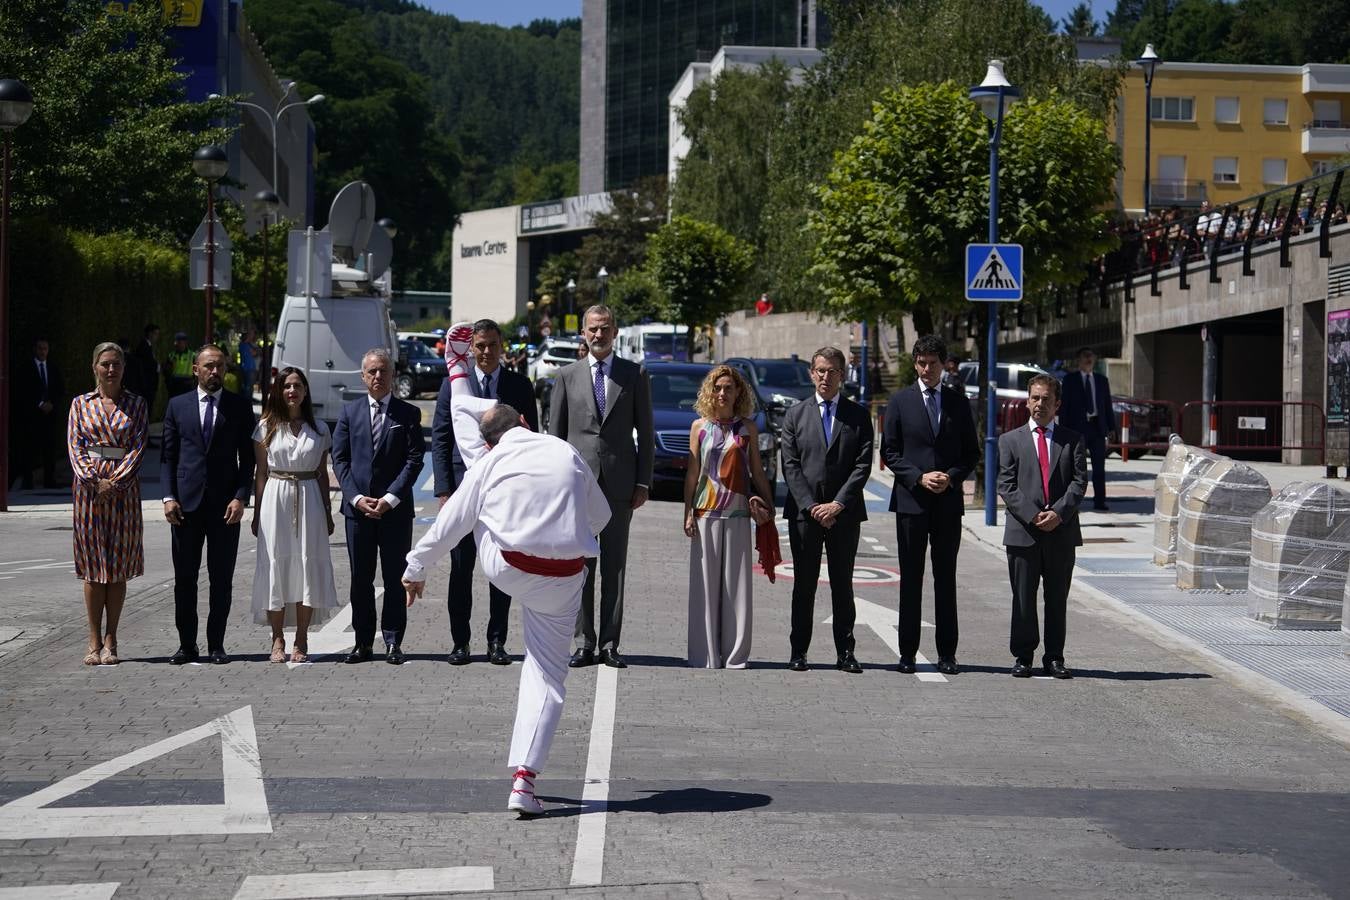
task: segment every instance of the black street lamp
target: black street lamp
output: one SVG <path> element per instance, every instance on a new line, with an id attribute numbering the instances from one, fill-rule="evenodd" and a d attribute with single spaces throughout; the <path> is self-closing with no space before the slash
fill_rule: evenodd
<path id="1" fill-rule="evenodd" d="M 599 285 L 599 304 L 605 305 L 607 294 L 607 282 L 609 274 L 603 265 L 599 270 L 596 277 Z"/>
<path id="2" fill-rule="evenodd" d="M 211 343 L 213 339 L 214 271 L 215 246 L 214 225 L 214 184 L 228 172 L 228 158 L 224 150 L 218 146 L 208 145 L 195 152 L 192 163 L 193 172 L 207 183 L 207 223 L 205 292 L 206 314 L 204 343 Z"/>
<path id="3" fill-rule="evenodd" d="M 272 378 L 270 340 L 271 330 L 269 308 L 269 267 L 270 245 L 268 235 L 268 226 L 280 206 L 280 199 L 274 191 L 264 190 L 256 193 L 254 199 L 257 209 L 262 215 L 262 234 L 263 250 L 262 254 L 261 303 L 262 329 L 261 342 L 263 351 L 261 365 L 263 372 L 260 388 L 262 404 L 265 409 Z"/>
<path id="4" fill-rule="evenodd" d="M 1135 62 L 1142 68 L 1146 88 L 1145 111 L 1145 137 L 1144 160 L 1143 203 L 1145 217 L 1149 215 L 1151 196 L 1151 92 L 1154 75 L 1157 67 L 1163 62 L 1156 53 L 1152 44 L 1148 43 L 1142 55 Z"/>
<path id="5" fill-rule="evenodd" d="M 567 298 L 567 313 L 574 316 L 576 312 L 575 305 L 575 294 L 577 286 L 574 278 L 570 278 L 564 288 Z"/>
<path id="6" fill-rule="evenodd" d="M 25 123 L 31 114 L 34 105 L 31 93 L 21 81 L 14 79 L 0 79 L 0 130 L 3 134 L 3 172 L 0 190 L 0 474 L 0 511 L 8 511 L 8 489 L 12 476 L 9 466 L 9 372 L 8 347 L 9 343 L 8 296 L 9 273 L 8 262 L 8 237 L 10 194 L 10 159 L 11 131 Z"/>

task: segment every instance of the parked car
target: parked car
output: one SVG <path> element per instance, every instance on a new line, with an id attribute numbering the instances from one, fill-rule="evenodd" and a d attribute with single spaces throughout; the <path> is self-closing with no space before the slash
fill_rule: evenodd
<path id="1" fill-rule="evenodd" d="M 1120 455 L 1119 428 L 1123 426 L 1125 412 L 1130 414 L 1130 436 L 1131 444 L 1147 443 L 1157 445 L 1153 448 L 1131 447 L 1128 454 L 1133 458 L 1142 458 L 1151 452 L 1164 453 L 1169 439 L 1178 424 L 1174 422 L 1172 408 L 1164 405 L 1157 405 L 1141 402 L 1136 399 L 1112 396 L 1112 405 L 1118 431 L 1108 438 L 1108 454 Z"/>
<path id="2" fill-rule="evenodd" d="M 402 331 L 398 332 L 398 338 L 401 343 L 410 340 L 416 340 L 424 344 L 434 352 L 437 346 L 443 344 L 444 340 L 444 330 L 437 329 L 429 332 L 418 332 Z"/>
<path id="3" fill-rule="evenodd" d="M 444 360 L 422 341 L 411 338 L 400 341 L 400 360 L 403 364 L 395 379 L 393 392 L 396 397 L 404 400 L 413 399 L 422 394 L 437 394 L 443 381 L 448 376 Z"/>
<path id="4" fill-rule="evenodd" d="M 1027 385 L 1031 378 L 1037 375 L 1054 375 L 1046 370 L 1030 363 L 997 363 L 996 379 L 997 387 L 997 397 L 1001 400 L 1025 400 L 1028 395 Z M 958 371 L 965 385 L 966 396 L 974 401 L 979 397 L 980 377 L 980 361 L 968 360 L 959 365 Z"/>
<path id="5" fill-rule="evenodd" d="M 783 416 L 790 407 L 799 401 L 814 394 L 815 386 L 811 380 L 808 362 L 797 358 L 762 359 L 756 358 L 733 357 L 722 361 L 741 372 L 756 393 L 759 404 L 766 410 L 771 430 L 776 435 L 780 429 Z"/>
<path id="6" fill-rule="evenodd" d="M 579 337 L 571 336 L 551 336 L 544 339 L 539 346 L 538 351 L 529 363 L 529 377 L 537 383 L 542 379 L 551 376 L 564 366 L 576 361 L 580 349 L 585 345 Z"/>
<path id="7" fill-rule="evenodd" d="M 699 415 L 693 410 L 700 386 L 713 366 L 709 364 L 650 361 L 645 365 L 650 378 L 655 436 L 654 482 L 667 484 L 682 483 L 687 469 L 690 428 Z M 759 432 L 759 449 L 766 476 L 772 485 L 776 481 L 778 470 L 778 443 L 776 435 L 769 429 L 763 405 L 753 395 L 754 408 L 753 417 Z"/>

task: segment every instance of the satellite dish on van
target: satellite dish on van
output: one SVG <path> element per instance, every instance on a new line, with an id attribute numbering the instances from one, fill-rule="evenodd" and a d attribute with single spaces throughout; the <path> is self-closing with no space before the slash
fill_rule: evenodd
<path id="1" fill-rule="evenodd" d="M 335 197 L 332 204 L 327 229 L 333 234 L 333 249 L 335 257 L 351 265 L 365 251 L 375 223 L 375 198 L 373 188 L 365 182 L 353 181 L 344 186 Z"/>
<path id="2" fill-rule="evenodd" d="M 383 228 L 376 228 L 371 233 L 366 246 L 364 267 L 370 278 L 375 279 L 381 277 L 392 261 L 393 249 L 392 241 Z"/>

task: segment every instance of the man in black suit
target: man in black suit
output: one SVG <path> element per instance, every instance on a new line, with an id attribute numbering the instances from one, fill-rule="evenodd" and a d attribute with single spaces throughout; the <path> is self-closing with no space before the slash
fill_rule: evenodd
<path id="1" fill-rule="evenodd" d="M 156 357 L 154 345 L 159 336 L 159 327 L 151 322 L 143 330 L 143 337 L 132 350 L 127 366 L 128 387 L 146 400 L 148 414 L 152 414 L 157 393 L 160 374 L 160 365 Z"/>
<path id="2" fill-rule="evenodd" d="M 900 673 L 915 673 L 920 636 L 925 553 L 931 541 L 938 671 L 948 675 L 960 672 L 955 657 L 959 636 L 956 601 L 956 567 L 964 508 L 963 483 L 977 464 L 979 446 L 969 404 L 962 390 L 940 384 L 947 349 L 941 338 L 930 334 L 917 339 L 912 351 L 918 382 L 891 395 L 885 415 L 882 455 L 895 478 L 889 508 L 896 513 L 897 543 L 901 574 L 899 610 Z"/>
<path id="3" fill-rule="evenodd" d="M 16 365 L 11 401 L 16 468 L 23 490 L 33 488 L 33 469 L 41 465 L 44 489 L 56 487 L 55 466 L 58 448 L 62 443 L 68 408 L 64 404 L 64 385 L 59 372 L 49 359 L 49 342 L 44 338 L 34 340 L 31 357 L 20 359 Z"/>
<path id="4" fill-rule="evenodd" d="M 1013 598 L 1010 649 L 1014 658 L 1013 677 L 1031 677 L 1034 653 L 1040 639 L 1037 611 L 1037 588 L 1044 582 L 1045 625 L 1043 662 L 1045 674 L 1062 679 L 1073 677 L 1064 664 L 1066 605 L 1077 546 L 1082 544 L 1077 510 L 1086 493 L 1087 453 L 1082 435 L 1054 421 L 1060 406 L 1061 383 L 1050 375 L 1036 375 L 1029 381 L 1027 405 L 1032 419 L 1027 425 L 1000 435 L 998 492 L 1005 504 L 1005 543 Z"/>
<path id="5" fill-rule="evenodd" d="M 1091 347 L 1082 347 L 1077 352 L 1078 371 L 1065 374 L 1063 382 L 1062 405 L 1060 416 L 1063 423 L 1083 437 L 1092 464 L 1093 506 L 1095 510 L 1107 511 L 1105 464 L 1107 438 L 1116 428 L 1109 381 L 1106 376 L 1095 372 L 1097 356 Z"/>
<path id="6" fill-rule="evenodd" d="M 494 399 L 509 405 L 523 416 L 532 431 L 539 431 L 538 412 L 532 386 L 526 377 L 502 365 L 503 349 L 500 326 L 489 318 L 474 323 L 470 348 L 476 363 L 467 380 L 473 396 Z M 447 603 L 452 641 L 448 662 L 456 666 L 471 662 L 469 647 L 471 635 L 472 579 L 477 553 L 473 534 L 469 534 L 452 549 Z M 435 477 L 435 491 L 442 507 L 465 476 L 465 467 L 455 440 L 452 419 L 450 381 L 448 377 L 442 383 L 438 397 L 432 432 L 432 458 Z M 511 597 L 494 585 L 490 585 L 487 631 L 488 662 L 507 666 L 511 661 L 504 648 Z"/>
<path id="7" fill-rule="evenodd" d="M 378 561 L 385 590 L 379 622 L 389 664 L 399 665 L 405 661 L 402 645 L 407 620 L 405 595 L 401 580 L 412 541 L 413 491 L 424 460 L 425 446 L 419 409 L 390 395 L 395 372 L 390 351 L 379 348 L 368 351 L 362 359 L 362 377 L 369 394 L 344 405 L 333 436 L 332 464 L 343 494 L 341 510 L 346 519 L 346 538 L 352 574 L 350 593 L 355 645 L 344 661 L 355 664 L 372 659 L 376 622 L 374 581 Z"/>
<path id="8" fill-rule="evenodd" d="M 232 586 L 242 516 L 252 490 L 255 459 L 252 437 L 255 422 L 251 406 L 239 395 L 222 391 L 226 365 L 224 351 L 210 343 L 198 350 L 193 366 L 197 387 L 171 399 L 164 414 L 161 476 L 165 517 L 172 527 L 172 553 L 175 575 L 175 618 L 180 644 L 169 663 L 179 665 L 199 660 L 197 594 L 203 543 L 206 547 L 209 588 L 207 643 L 211 663 L 229 663 L 223 641 L 232 599 Z"/>
<path id="9" fill-rule="evenodd" d="M 860 523 L 867 519 L 863 491 L 872 467 L 874 432 L 868 410 L 840 394 L 846 366 L 842 351 L 828 346 L 814 352 L 809 371 L 817 392 L 787 410 L 780 432 L 782 470 L 788 491 L 783 515 L 789 522 L 789 539 L 794 571 L 789 669 L 804 672 L 814 619 L 813 609 L 823 549 L 827 556 L 837 668 L 853 674 L 863 671 L 854 654 L 853 626 L 856 614 L 853 589 L 853 569 L 860 533 Z"/>

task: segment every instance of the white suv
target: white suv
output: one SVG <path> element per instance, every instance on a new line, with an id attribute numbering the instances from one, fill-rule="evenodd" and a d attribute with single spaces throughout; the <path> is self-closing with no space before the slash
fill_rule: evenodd
<path id="1" fill-rule="evenodd" d="M 536 355 L 530 362 L 528 372 L 531 379 L 537 382 L 543 379 L 551 377 L 564 366 L 576 361 L 580 350 L 585 344 L 579 337 L 553 336 L 546 339 L 542 342 Z"/>

